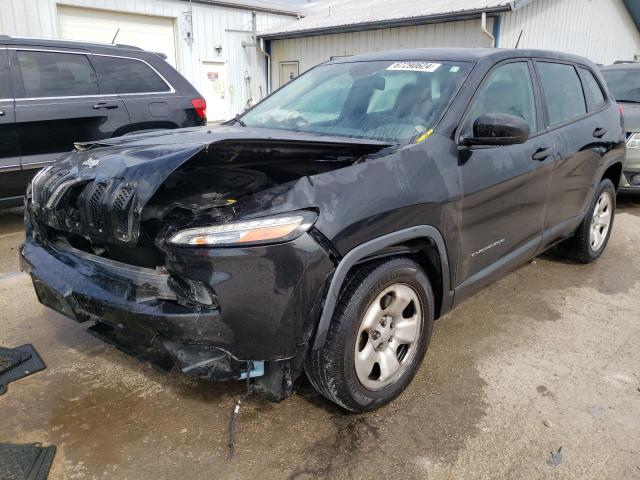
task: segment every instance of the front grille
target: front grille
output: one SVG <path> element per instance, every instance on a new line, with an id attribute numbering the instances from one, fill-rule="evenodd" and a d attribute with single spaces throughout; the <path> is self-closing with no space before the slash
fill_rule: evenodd
<path id="1" fill-rule="evenodd" d="M 90 194 L 88 199 L 87 206 L 89 225 L 100 233 L 103 233 L 105 226 L 105 221 L 103 213 L 104 198 L 109 186 L 106 182 L 98 182 L 94 184 L 93 189 Z"/>
<path id="2" fill-rule="evenodd" d="M 32 203 L 34 213 L 39 220 L 53 228 L 88 237 L 101 243 L 136 243 L 138 235 L 135 211 L 136 186 L 129 183 L 120 183 L 107 179 L 96 179 L 75 175 L 67 170 L 55 168 L 45 172 L 34 180 L 32 191 Z"/>
<path id="3" fill-rule="evenodd" d="M 129 185 L 123 185 L 116 193 L 112 205 L 112 215 L 114 231 L 117 237 L 122 241 L 130 241 L 131 230 L 133 219 L 131 208 L 135 191 L 133 187 Z"/>

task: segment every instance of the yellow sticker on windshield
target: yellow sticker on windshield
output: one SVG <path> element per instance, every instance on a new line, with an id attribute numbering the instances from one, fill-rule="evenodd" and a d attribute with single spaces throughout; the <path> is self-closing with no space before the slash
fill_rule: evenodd
<path id="1" fill-rule="evenodd" d="M 425 140 L 433 133 L 433 129 L 430 129 L 416 139 L 416 143 L 419 143 Z"/>

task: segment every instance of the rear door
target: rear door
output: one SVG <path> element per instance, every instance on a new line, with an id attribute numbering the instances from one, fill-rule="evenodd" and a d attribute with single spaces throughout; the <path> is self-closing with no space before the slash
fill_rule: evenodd
<path id="1" fill-rule="evenodd" d="M 15 114 L 17 130 L 22 157 L 22 167 L 28 180 L 38 169 L 51 163 L 62 154 L 72 150 L 74 142 L 98 140 L 120 135 L 128 130 L 130 121 L 125 106 L 118 96 L 102 94 L 96 73 L 86 54 L 82 52 L 60 51 L 23 48 L 14 48 L 10 53 L 16 98 Z"/>
<path id="2" fill-rule="evenodd" d="M 608 150 L 602 147 L 602 142 L 607 133 L 605 127 L 608 122 L 597 113 L 606 105 L 601 91 L 599 99 L 593 97 L 593 105 L 588 105 L 585 98 L 585 90 L 590 97 L 597 94 L 591 81 L 595 81 L 595 88 L 600 90 L 599 85 L 587 69 L 582 75 L 579 67 L 573 64 L 544 60 L 535 61 L 540 83 L 545 110 L 545 117 L 548 133 L 552 135 L 557 157 L 554 166 L 551 183 L 550 198 L 545 220 L 545 243 L 549 243 L 572 232 L 580 220 L 589 200 L 596 172 L 599 167 L 601 155 Z M 590 109 L 595 115 L 589 115 Z"/>
<path id="3" fill-rule="evenodd" d="M 479 88 L 462 123 L 458 141 L 472 136 L 472 124 L 480 115 L 488 113 L 503 113 L 521 117 L 528 123 L 532 133 L 528 141 L 518 145 L 459 147 L 459 168 L 463 193 L 460 209 L 460 243 L 457 279 L 456 302 L 460 301 L 511 268 L 532 256 L 540 243 L 545 209 L 549 188 L 551 165 L 553 159 L 552 146 L 544 132 L 537 84 L 533 80 L 533 63 L 524 58 L 499 64 L 487 76 Z"/>
<path id="4" fill-rule="evenodd" d="M 194 110 L 190 100 L 194 97 L 184 98 L 177 95 L 172 85 L 153 67 L 147 62 L 141 59 L 102 55 L 96 55 L 91 58 L 97 68 L 102 83 L 109 92 L 117 95 L 124 100 L 131 119 L 131 129 L 135 131 L 168 128 L 174 128 L 187 124 L 187 112 L 192 115 Z"/>
<path id="5" fill-rule="evenodd" d="M 20 165 L 20 156 L 15 126 L 14 102 L 10 78 L 8 55 L 5 47 L 0 46 L 0 203 L 23 195 L 25 188 L 25 184 Z"/>

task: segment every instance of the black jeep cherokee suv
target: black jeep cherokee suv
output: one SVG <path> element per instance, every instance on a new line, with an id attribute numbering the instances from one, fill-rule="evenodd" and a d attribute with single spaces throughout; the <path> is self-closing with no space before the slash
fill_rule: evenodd
<path id="1" fill-rule="evenodd" d="M 392 400 L 409 384 L 426 352 L 434 320 L 487 284 L 555 244 L 573 260 L 587 263 L 601 256 L 610 235 L 625 148 L 620 112 L 593 63 L 583 58 L 545 51 L 464 49 L 425 49 L 388 52 L 338 59 L 312 69 L 227 125 L 138 135 L 83 144 L 34 178 L 27 195 L 26 240 L 21 249 L 23 270 L 30 272 L 40 302 L 75 320 L 96 322 L 91 331 L 130 353 L 166 369 L 176 366 L 186 374 L 215 380 L 253 377 L 254 388 L 275 399 L 285 398 L 303 370 L 323 395 L 353 412 L 372 409 Z"/>
<path id="2" fill-rule="evenodd" d="M 27 184 L 38 171 L 72 149 L 75 141 L 92 141 L 119 136 L 135 131 L 206 125 L 205 102 L 194 87 L 157 54 L 126 45 L 107 45 L 55 40 L 14 38 L 0 35 L 0 208 L 22 203 Z"/>

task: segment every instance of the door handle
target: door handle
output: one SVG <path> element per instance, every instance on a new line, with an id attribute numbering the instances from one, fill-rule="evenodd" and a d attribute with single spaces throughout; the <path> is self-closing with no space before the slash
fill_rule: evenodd
<path id="1" fill-rule="evenodd" d="M 117 103 L 100 102 L 100 103 L 95 104 L 92 108 L 98 110 L 111 109 L 115 109 L 119 107 Z"/>
<path id="2" fill-rule="evenodd" d="M 0 110 L 0 116 L 5 116 L 5 112 L 2 110 Z"/>
<path id="3" fill-rule="evenodd" d="M 532 156 L 532 160 L 542 161 L 544 160 L 551 155 L 552 151 L 551 148 L 543 147 L 545 148 L 539 148 Z"/>
<path id="4" fill-rule="evenodd" d="M 593 133 L 593 136 L 597 138 L 602 138 L 607 132 L 608 131 L 604 128 L 596 128 Z"/>

